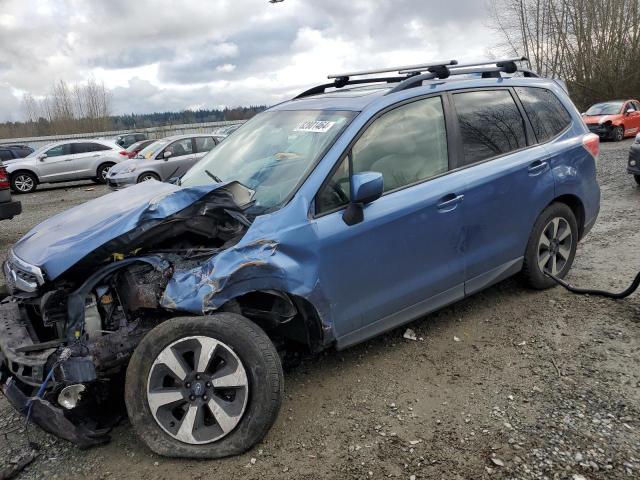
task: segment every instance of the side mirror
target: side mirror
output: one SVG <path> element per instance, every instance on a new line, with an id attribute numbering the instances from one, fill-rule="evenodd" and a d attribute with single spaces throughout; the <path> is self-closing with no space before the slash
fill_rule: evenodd
<path id="1" fill-rule="evenodd" d="M 163 156 L 165 160 L 172 156 L 173 154 L 173 152 L 169 150 L 165 151 L 164 150 Z"/>
<path id="2" fill-rule="evenodd" d="M 38 156 L 38 160 L 43 161 L 47 158 L 47 154 L 45 153 L 42 154 Z"/>
<path id="3" fill-rule="evenodd" d="M 625 112 L 625 113 L 627 116 L 636 111 L 631 108 L 628 108 Z"/>
<path id="4" fill-rule="evenodd" d="M 351 190 L 352 194 L 351 203 L 348 205 L 343 214 L 343 221 L 350 226 L 362 222 L 364 219 L 363 206 L 374 201 L 382 196 L 384 189 L 383 175 L 378 172 L 360 172 L 351 176 Z"/>

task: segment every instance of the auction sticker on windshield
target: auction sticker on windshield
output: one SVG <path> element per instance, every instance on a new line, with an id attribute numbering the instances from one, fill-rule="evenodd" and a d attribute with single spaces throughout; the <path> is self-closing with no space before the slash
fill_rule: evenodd
<path id="1" fill-rule="evenodd" d="M 304 121 L 294 129 L 294 131 L 303 132 L 325 133 L 337 122 L 333 121 Z"/>

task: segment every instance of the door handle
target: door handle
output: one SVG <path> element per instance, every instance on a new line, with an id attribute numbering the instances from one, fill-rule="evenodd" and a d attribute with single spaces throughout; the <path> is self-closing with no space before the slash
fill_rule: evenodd
<path id="1" fill-rule="evenodd" d="M 530 175 L 536 175 L 544 171 L 548 166 L 548 162 L 546 161 L 537 160 L 532 163 L 528 166 L 528 171 Z"/>
<path id="2" fill-rule="evenodd" d="M 463 201 L 465 195 L 457 195 L 452 193 L 446 195 L 440 199 L 436 206 L 438 210 L 443 211 L 450 211 L 454 209 L 457 205 Z"/>

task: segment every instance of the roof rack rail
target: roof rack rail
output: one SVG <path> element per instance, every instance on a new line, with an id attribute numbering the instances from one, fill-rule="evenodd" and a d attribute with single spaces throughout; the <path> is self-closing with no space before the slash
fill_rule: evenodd
<path id="1" fill-rule="evenodd" d="M 340 74 L 332 74 L 327 77 L 333 79 L 333 83 L 322 84 L 307 90 L 295 97 L 297 99 L 313 95 L 324 93 L 327 88 L 341 88 L 347 85 L 352 85 L 374 83 L 399 83 L 386 94 L 392 93 L 421 85 L 424 80 L 444 79 L 452 75 L 458 75 L 478 73 L 484 78 L 500 77 L 501 72 L 510 74 L 520 71 L 526 77 L 537 77 L 538 75 L 529 70 L 519 68 L 515 62 L 528 61 L 527 57 L 517 57 L 504 59 L 480 61 L 474 63 L 460 64 L 455 60 L 381 69 L 358 71 Z M 363 76 L 391 72 L 398 72 L 398 76 L 351 79 L 355 76 Z"/>

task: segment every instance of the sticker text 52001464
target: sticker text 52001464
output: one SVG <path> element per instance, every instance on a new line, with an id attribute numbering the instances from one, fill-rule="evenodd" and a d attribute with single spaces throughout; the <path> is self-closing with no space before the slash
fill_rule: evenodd
<path id="1" fill-rule="evenodd" d="M 325 133 L 337 122 L 329 121 L 306 121 L 297 126 L 294 131 L 303 132 Z"/>

